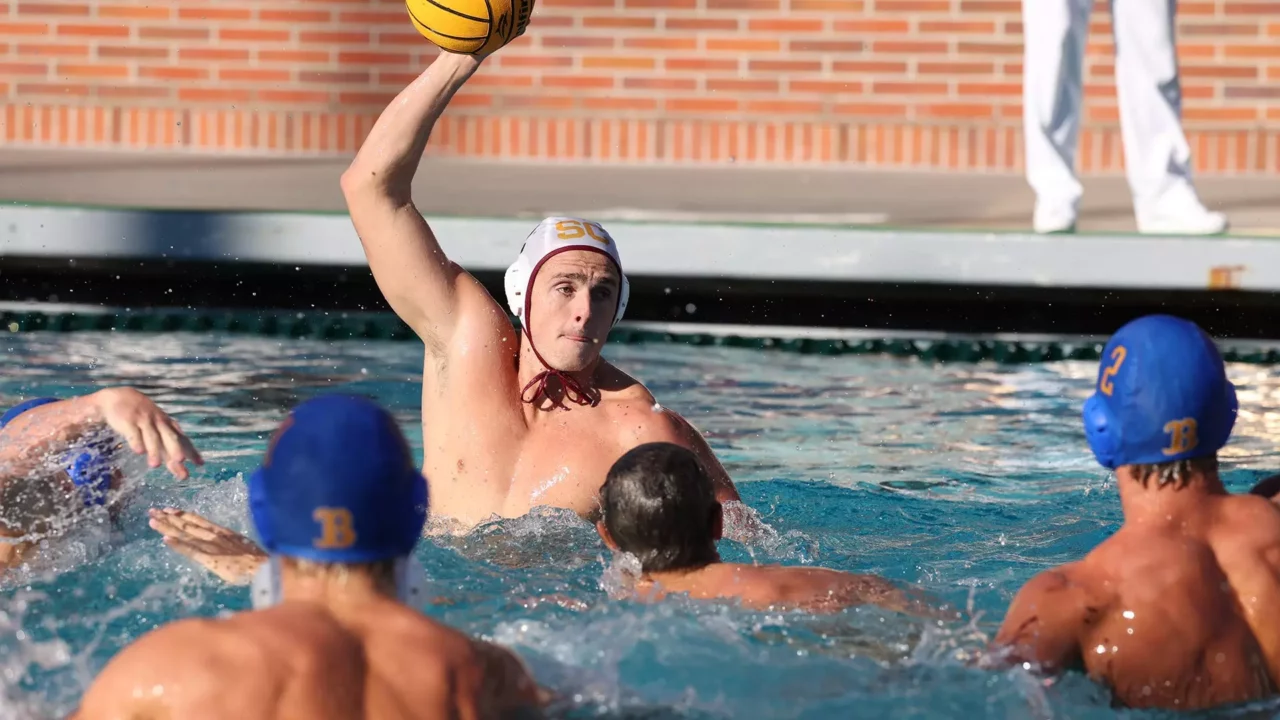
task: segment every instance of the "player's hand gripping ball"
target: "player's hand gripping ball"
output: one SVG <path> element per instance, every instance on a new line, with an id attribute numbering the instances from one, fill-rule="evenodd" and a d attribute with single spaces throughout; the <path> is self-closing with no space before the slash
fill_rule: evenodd
<path id="1" fill-rule="evenodd" d="M 413 25 L 426 39 L 446 51 L 463 54 L 487 55 L 496 51 L 524 33 L 529 22 L 535 0 L 406 0 L 406 7 Z"/>

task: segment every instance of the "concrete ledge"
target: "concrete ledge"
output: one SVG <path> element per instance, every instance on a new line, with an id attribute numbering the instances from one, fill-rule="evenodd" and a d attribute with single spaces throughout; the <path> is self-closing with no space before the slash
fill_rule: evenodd
<path id="1" fill-rule="evenodd" d="M 1041 236 L 1035 234 L 900 230 L 784 225 L 721 225 L 619 221 L 610 225 L 629 274 L 681 278 L 707 278 L 1075 288 L 1280 291 L 1280 243 L 1263 239 L 1148 237 L 1117 235 Z M 345 215 L 265 212 L 159 211 L 0 205 L 0 257 L 56 258 L 171 259 L 320 266 L 365 266 L 364 256 L 349 220 Z M 501 271 L 507 267 L 533 223 L 527 219 L 436 217 L 428 217 L 449 256 L 472 271 Z"/>
<path id="2" fill-rule="evenodd" d="M 1021 174 L 870 170 L 856 166 L 817 168 L 630 166 L 593 163 L 503 162 L 428 157 L 423 161 L 414 189 L 415 204 L 427 215 L 534 219 L 560 212 L 586 215 L 602 220 L 738 223 L 747 222 L 890 226 L 906 228 L 1028 231 L 1034 198 Z M 348 159 L 164 152 L 44 150 L 0 147 L 0 200 L 160 209 L 346 212 L 338 183 Z M 1197 181 L 1206 205 L 1229 214 L 1236 236 L 1280 234 L 1280 177 L 1211 177 Z M 1126 233 L 1135 231 L 1131 201 L 1124 178 L 1114 175 L 1086 177 L 1079 227 L 1084 232 Z"/>

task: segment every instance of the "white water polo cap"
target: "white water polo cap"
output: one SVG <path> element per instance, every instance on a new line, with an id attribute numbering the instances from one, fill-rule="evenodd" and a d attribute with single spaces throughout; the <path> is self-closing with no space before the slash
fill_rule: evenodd
<path id="1" fill-rule="evenodd" d="M 604 254 L 613 261 L 621 277 L 617 307 L 613 321 L 614 326 L 623 318 L 629 299 L 629 282 L 623 270 L 616 243 L 608 232 L 598 223 L 578 218 L 557 216 L 546 218 L 537 225 L 526 239 L 515 262 L 507 269 L 504 281 L 505 292 L 509 309 L 520 320 L 522 325 L 527 325 L 529 297 L 537 272 L 546 261 L 557 254 L 572 250 L 584 250 Z"/>

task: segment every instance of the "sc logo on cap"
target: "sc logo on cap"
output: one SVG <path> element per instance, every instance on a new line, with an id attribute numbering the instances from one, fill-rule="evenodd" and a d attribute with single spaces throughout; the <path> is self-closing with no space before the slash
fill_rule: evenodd
<path id="1" fill-rule="evenodd" d="M 319 549 L 334 550 L 341 550 L 349 548 L 355 544 L 357 537 L 354 527 L 353 516 L 349 509 L 338 507 L 321 507 L 314 510 L 313 517 L 321 526 L 321 534 L 313 542 L 313 546 Z"/>
<path id="2" fill-rule="evenodd" d="M 563 240 L 573 240 L 587 236 L 603 245 L 607 245 L 611 242 L 608 234 L 598 223 L 588 222 L 581 222 L 574 220 L 564 220 L 556 222 L 557 238 Z"/>

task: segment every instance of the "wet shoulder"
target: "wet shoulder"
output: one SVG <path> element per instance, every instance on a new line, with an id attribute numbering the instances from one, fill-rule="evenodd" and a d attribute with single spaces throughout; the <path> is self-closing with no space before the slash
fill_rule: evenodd
<path id="1" fill-rule="evenodd" d="M 224 645 L 246 661 L 250 659 L 278 670 L 288 668 L 290 672 L 312 675 L 327 673 L 363 672 L 363 644 L 360 637 L 342 624 L 324 608 L 306 603 L 288 603 L 274 608 L 240 615 L 227 622 L 224 628 Z"/>
<path id="2" fill-rule="evenodd" d="M 856 576 L 829 569 L 773 565 L 762 566 L 730 563 L 722 563 L 705 568 L 704 579 L 700 584 L 705 591 L 716 590 L 716 594 L 739 596 L 747 604 L 759 606 L 781 606 L 800 605 L 809 606 L 829 601 L 838 603 L 850 585 L 856 581 Z"/>
<path id="3" fill-rule="evenodd" d="M 383 658 L 394 667 L 409 662 L 419 669 L 419 673 L 429 670 L 447 672 L 449 667 L 475 662 L 470 639 L 461 632 L 432 620 L 416 610 L 397 603 L 389 603 L 368 616 L 368 622 L 360 629 L 372 657 Z"/>
<path id="4" fill-rule="evenodd" d="M 618 429 L 621 443 L 627 447 L 649 442 L 680 442 L 683 436 L 679 417 L 673 412 L 662 407 L 651 392 L 642 384 L 616 368 L 609 366 L 605 372 L 608 381 L 601 385 L 602 398 L 599 408 Z"/>
<path id="5" fill-rule="evenodd" d="M 381 609 L 366 627 L 364 633 L 374 679 L 373 687 L 381 689 L 374 701 L 387 707 L 412 708 L 431 716 L 459 713 L 466 715 L 485 701 L 486 660 L 477 643 L 462 633 L 434 621 L 407 606 L 398 606 Z M 410 674 L 404 668 L 413 668 Z"/>
<path id="6" fill-rule="evenodd" d="M 651 408 L 656 402 L 652 393 L 638 380 L 610 363 L 602 361 L 601 365 L 597 373 L 597 383 L 601 393 L 602 405 L 644 405 Z"/>
<path id="7" fill-rule="evenodd" d="M 1233 532 L 1246 532 L 1257 536 L 1259 540 L 1280 541 L 1280 508 L 1273 501 L 1257 495 L 1242 494 L 1228 496 L 1219 500 L 1218 504 L 1220 520 L 1215 527 Z"/>
<path id="8" fill-rule="evenodd" d="M 1220 587 L 1225 580 L 1223 559 L 1237 554 L 1234 549 L 1224 553 L 1228 543 L 1214 543 L 1201 526 L 1183 523 L 1153 526 L 1127 525 L 1093 551 L 1080 563 L 1078 577 L 1091 581 L 1089 586 L 1095 594 L 1105 587 L 1126 605 L 1139 607 L 1168 605 L 1177 601 L 1192 603 L 1211 602 L 1211 595 L 1204 594 L 1208 589 Z"/>
<path id="9" fill-rule="evenodd" d="M 1180 586 L 1188 576 L 1203 574 L 1207 563 L 1214 561 L 1208 543 L 1169 529 L 1124 525 L 1116 533 L 1093 549 L 1080 561 L 1070 565 L 1071 572 L 1063 578 L 1064 585 L 1089 600 L 1091 605 L 1097 605 L 1104 590 L 1114 599 L 1123 596 L 1128 604 L 1163 591 L 1155 588 L 1175 588 Z"/>
<path id="10" fill-rule="evenodd" d="M 246 623 L 239 616 L 226 620 L 190 619 L 173 622 L 147 634 L 116 655 L 97 678 L 82 701 L 87 717 L 146 716 L 147 708 L 163 706 L 176 712 L 213 706 L 231 710 L 248 703 L 275 696 L 283 682 L 281 665 L 264 645 L 252 643 L 253 623 Z M 238 688 L 236 696 L 227 697 L 223 691 L 228 685 Z"/>
<path id="11" fill-rule="evenodd" d="M 1280 508 L 1265 498 L 1254 495 L 1233 495 L 1219 500 L 1212 532 L 1210 537 L 1215 549 L 1222 557 L 1225 562 L 1238 561 L 1249 557 L 1262 559 L 1276 570 L 1280 570 Z"/>
<path id="12" fill-rule="evenodd" d="M 1093 622 L 1114 605 L 1117 598 L 1117 577 L 1111 566 L 1111 554 L 1119 548 L 1106 546 L 1114 537 L 1101 545 L 1081 560 L 1065 564 L 1039 572 L 1024 585 L 1019 594 L 1024 594 L 1031 599 L 1039 598 L 1062 611 L 1078 616 L 1086 622 Z"/>

